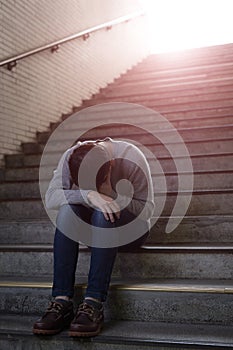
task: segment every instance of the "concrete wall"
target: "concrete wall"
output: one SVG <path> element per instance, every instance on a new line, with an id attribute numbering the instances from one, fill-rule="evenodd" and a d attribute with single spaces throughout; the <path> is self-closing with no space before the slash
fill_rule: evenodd
<path id="1" fill-rule="evenodd" d="M 45 131 L 50 123 L 59 120 L 61 113 L 69 112 L 73 105 L 79 106 L 83 99 L 87 99 L 101 87 L 105 86 L 115 78 L 146 56 L 148 50 L 145 35 L 145 17 L 139 17 L 126 23 L 117 25 L 108 31 L 104 30 L 93 33 L 87 41 L 80 39 L 64 44 L 56 54 L 46 51 L 18 62 L 17 66 L 14 71 L 9 71 L 4 67 L 0 67 L 0 166 L 4 166 L 3 155 L 20 151 L 21 142 L 34 141 L 36 131 Z M 55 0 L 0 0 L 0 61 L 9 57 L 57 40 L 90 27 L 138 10 L 140 7 L 135 0 Z"/>

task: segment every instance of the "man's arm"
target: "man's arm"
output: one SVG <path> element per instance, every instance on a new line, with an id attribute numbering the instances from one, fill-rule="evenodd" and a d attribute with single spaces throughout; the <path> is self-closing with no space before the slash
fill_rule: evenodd
<path id="1" fill-rule="evenodd" d="M 154 210 L 154 193 L 151 175 L 150 168 L 148 163 L 144 155 L 137 147 L 133 146 L 131 150 L 127 156 L 128 161 L 125 161 L 125 165 L 126 169 L 127 179 L 131 185 L 131 195 L 127 194 L 127 192 L 122 194 L 118 192 L 116 201 L 121 209 L 126 208 L 137 217 L 139 216 L 142 220 L 147 220 L 151 218 L 153 214 Z M 129 161 L 130 158 L 133 161 Z"/>
<path id="2" fill-rule="evenodd" d="M 84 190 L 80 191 L 79 189 L 71 189 L 72 185 L 70 174 L 69 166 L 68 162 L 69 156 L 72 151 L 70 148 L 62 156 L 54 173 L 52 180 L 51 180 L 47 191 L 45 195 L 45 203 L 47 208 L 50 209 L 58 210 L 62 205 L 67 204 L 80 204 L 87 205 L 88 203 L 87 195 L 89 192 L 89 190 Z"/>

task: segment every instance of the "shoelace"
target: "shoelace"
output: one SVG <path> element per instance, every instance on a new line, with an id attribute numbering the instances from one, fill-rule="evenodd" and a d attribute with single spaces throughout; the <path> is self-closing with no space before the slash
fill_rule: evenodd
<path id="1" fill-rule="evenodd" d="M 58 304 L 60 303 L 55 302 L 51 302 L 49 306 L 50 307 L 48 307 L 46 312 L 50 312 L 48 313 L 52 312 L 59 313 L 62 309 L 62 305 Z"/>
<path id="2" fill-rule="evenodd" d="M 94 314 L 94 308 L 93 310 L 92 306 L 88 305 L 87 303 L 83 303 L 82 305 L 81 303 L 78 309 L 78 311 L 76 317 L 76 318 L 82 313 L 89 315 L 91 318 Z"/>

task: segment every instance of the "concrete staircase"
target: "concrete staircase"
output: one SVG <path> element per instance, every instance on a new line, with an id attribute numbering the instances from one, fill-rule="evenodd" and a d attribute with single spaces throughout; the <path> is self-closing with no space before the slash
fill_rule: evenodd
<path id="1" fill-rule="evenodd" d="M 35 143 L 22 144 L 22 154 L 6 156 L 6 168 L 0 172 L 0 231 L 0 267 L 1 271 L 0 294 L 0 349 L 69 349 L 79 346 L 88 349 L 149 349 L 153 348 L 170 349 L 233 348 L 232 328 L 233 324 L 233 198 L 233 44 L 186 51 L 182 53 L 150 56 L 79 107 L 74 107 L 72 113 L 61 116 L 63 121 L 73 114 L 85 110 L 80 124 L 73 123 L 71 128 L 65 130 L 53 145 L 47 170 L 51 174 L 63 148 L 72 144 L 71 139 L 82 129 L 84 133 L 83 139 L 111 136 L 129 138 L 146 146 L 158 159 L 165 173 L 168 188 L 166 204 L 159 219 L 154 226 L 146 245 L 136 253 L 120 253 L 117 259 L 106 309 L 106 327 L 101 335 L 85 342 L 69 339 L 66 332 L 54 337 L 36 337 L 31 334 L 31 325 L 35 319 L 46 307 L 49 299 L 52 276 L 52 245 L 54 230 L 41 201 L 38 182 L 41 154 L 50 135 L 60 124 L 53 124 L 48 132 L 38 133 Z M 182 222 L 171 234 L 166 234 L 165 229 L 177 195 L 177 176 L 174 164 L 183 157 L 172 158 L 168 151 L 160 141 L 142 130 L 146 125 L 148 129 L 166 133 L 165 124 L 155 121 L 154 115 L 150 109 L 157 111 L 171 122 L 183 138 L 191 156 L 194 172 L 194 190 L 190 206 Z M 85 286 L 90 256 L 86 247 L 81 247 L 77 273 L 76 304 L 80 300 Z M 129 112 L 127 103 L 140 104 L 149 108 L 143 114 Z M 152 171 L 154 182 L 160 197 L 160 177 Z M 136 119 L 142 126 L 141 130 L 128 126 L 128 121 L 134 124 Z M 125 109 L 116 109 L 114 102 L 126 102 Z M 86 132 L 100 119 L 104 125 Z M 98 107 L 91 106 L 108 103 L 98 112 Z"/>

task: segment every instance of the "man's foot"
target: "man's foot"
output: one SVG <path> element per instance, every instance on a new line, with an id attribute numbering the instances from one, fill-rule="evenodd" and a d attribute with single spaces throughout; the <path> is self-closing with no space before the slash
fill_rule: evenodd
<path id="1" fill-rule="evenodd" d="M 40 319 L 36 321 L 33 327 L 33 333 L 35 334 L 50 335 L 55 334 L 61 332 L 65 328 L 69 326 L 74 317 L 73 307 L 73 303 L 70 301 L 65 301 L 57 300 L 52 302 L 51 302 L 48 308 L 45 313 Z"/>
<path id="2" fill-rule="evenodd" d="M 75 317 L 70 326 L 69 336 L 76 337 L 86 337 L 95 336 L 99 334 L 103 325 L 104 319 L 104 318 L 103 306 L 99 309 L 92 306 L 85 302 L 79 306 L 77 313 Z"/>

